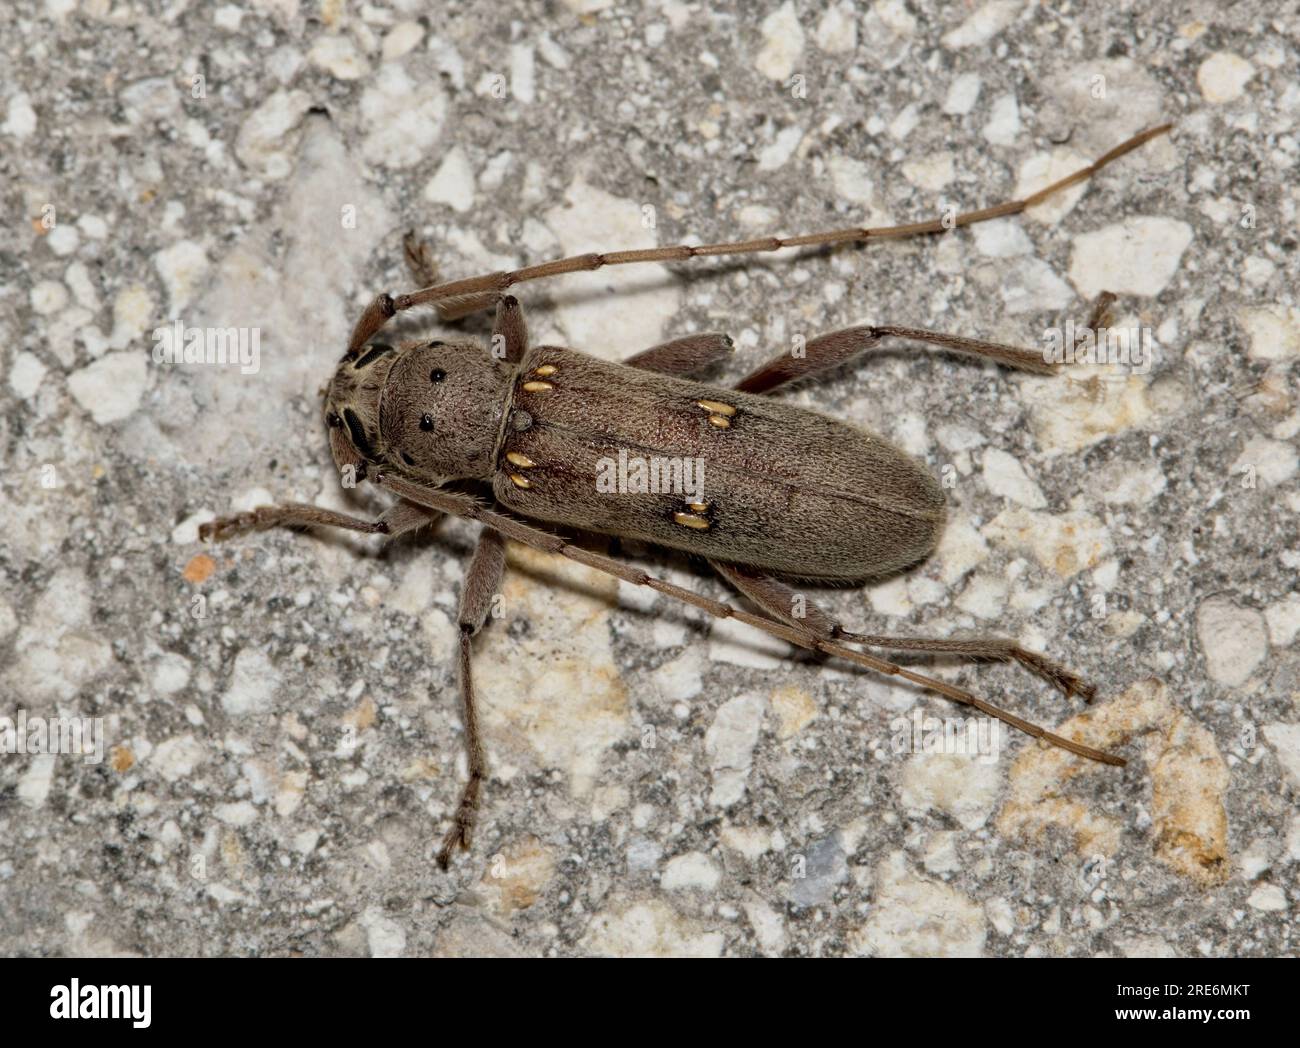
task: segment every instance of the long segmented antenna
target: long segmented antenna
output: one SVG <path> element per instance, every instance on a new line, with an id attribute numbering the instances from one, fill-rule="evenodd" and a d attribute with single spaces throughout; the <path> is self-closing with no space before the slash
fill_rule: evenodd
<path id="1" fill-rule="evenodd" d="M 953 228 L 1018 214 L 1059 192 L 1088 179 L 1104 167 L 1156 137 L 1171 131 L 1173 125 L 1167 123 L 1141 132 L 1104 154 L 1101 158 L 1021 200 L 1016 200 L 948 217 L 904 225 L 874 228 L 856 227 L 785 237 L 773 237 L 699 245 L 682 245 L 571 256 L 514 270 L 493 273 L 437 285 L 395 297 L 387 293 L 380 294 L 367 308 L 352 331 L 347 354 L 356 354 L 395 314 L 417 306 L 457 301 L 456 316 L 493 304 L 508 288 L 521 283 L 570 273 L 593 271 L 608 266 L 655 262 L 675 262 L 701 258 L 769 252 L 789 248 L 825 246 L 879 239 L 894 239 L 947 232 Z"/>

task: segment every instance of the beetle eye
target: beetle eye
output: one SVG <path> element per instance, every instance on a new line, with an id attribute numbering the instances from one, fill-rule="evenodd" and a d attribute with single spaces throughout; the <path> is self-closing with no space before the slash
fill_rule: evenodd
<path id="1" fill-rule="evenodd" d="M 420 429 L 426 432 L 431 432 L 434 428 L 434 421 L 431 414 L 425 413 L 421 418 L 419 423 Z"/>
<path id="2" fill-rule="evenodd" d="M 445 379 L 446 375 L 445 370 L 438 368 L 434 368 L 430 374 L 430 380 L 434 383 L 440 383 Z"/>

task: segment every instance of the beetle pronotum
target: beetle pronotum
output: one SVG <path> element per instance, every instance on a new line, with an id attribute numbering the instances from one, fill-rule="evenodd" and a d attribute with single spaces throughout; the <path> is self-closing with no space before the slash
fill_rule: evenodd
<path id="1" fill-rule="evenodd" d="M 521 306 L 507 290 L 528 281 L 620 264 L 677 261 L 930 234 L 1018 213 L 1077 183 L 1171 127 L 1165 124 L 1138 134 L 1078 171 L 1026 198 L 942 219 L 879 229 L 858 228 L 736 242 L 588 254 L 432 286 L 396 297 L 381 293 L 359 318 L 326 395 L 325 414 L 334 461 L 396 494 L 398 501 L 373 522 L 305 504 L 267 506 L 202 525 L 201 538 L 219 540 L 248 529 L 320 525 L 397 537 L 450 513 L 484 525 L 463 583 L 459 613 L 459 675 L 469 775 L 437 860 L 445 869 L 455 846 L 468 848 L 486 768 L 471 674 L 471 640 L 485 622 L 504 567 L 504 539 L 511 539 L 670 596 L 720 618 L 734 618 L 787 642 L 910 681 L 1080 756 L 1118 766 L 1125 760 L 1044 730 L 955 686 L 847 646 L 1016 661 L 1070 695 L 1092 698 L 1092 689 L 1071 672 L 1009 640 L 912 638 L 852 633 L 812 603 L 796 618 L 790 581 L 855 582 L 916 564 L 934 550 L 944 522 L 943 491 L 921 464 L 872 433 L 766 396 L 784 385 L 832 369 L 887 338 L 910 339 L 1039 374 L 1055 370 L 1038 352 L 960 336 L 891 325 L 851 328 L 808 340 L 803 355 L 782 354 L 728 390 L 689 379 L 728 354 L 732 342 L 723 334 L 679 338 L 613 364 L 561 346 L 529 346 Z M 697 594 L 531 524 L 531 520 L 578 530 L 632 538 L 704 556 L 724 578 L 761 610 L 756 614 Z M 598 460 L 627 452 L 703 457 L 711 477 L 708 495 L 607 493 L 597 489 Z M 369 342 L 397 312 L 431 304 L 445 321 L 495 306 L 492 354 L 471 339 L 409 341 L 396 348 Z M 408 236 L 406 258 L 417 278 L 431 270 L 423 247 Z"/>

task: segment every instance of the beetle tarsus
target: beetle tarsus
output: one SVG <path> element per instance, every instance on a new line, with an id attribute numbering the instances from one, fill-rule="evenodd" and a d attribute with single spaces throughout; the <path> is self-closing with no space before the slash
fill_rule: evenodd
<path id="1" fill-rule="evenodd" d="M 452 853 L 458 848 L 464 851 L 469 850 L 478 804 L 482 776 L 472 771 L 464 788 L 452 827 L 445 836 L 436 860 L 440 868 L 445 871 L 449 868 Z"/>
<path id="2" fill-rule="evenodd" d="M 1053 662 L 1041 654 L 1018 647 L 1011 648 L 1009 652 L 1012 658 L 1051 684 L 1068 699 L 1077 695 L 1086 703 L 1091 703 L 1096 693 L 1095 687 L 1073 672 Z"/>

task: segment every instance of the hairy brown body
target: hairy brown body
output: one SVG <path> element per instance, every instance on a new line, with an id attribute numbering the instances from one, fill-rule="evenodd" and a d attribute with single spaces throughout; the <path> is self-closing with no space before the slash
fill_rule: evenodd
<path id="1" fill-rule="evenodd" d="M 562 347 L 533 347 L 522 362 L 507 407 L 492 485 L 497 501 L 523 516 L 593 532 L 629 537 L 784 576 L 845 581 L 891 572 L 921 559 L 933 550 L 943 526 L 945 501 L 940 486 L 921 465 L 882 438 L 827 416 L 766 397 L 633 369 Z M 637 476 L 617 467 L 639 459 L 646 474 L 663 473 L 689 459 L 703 485 L 696 499 L 681 488 L 656 493 L 600 490 L 612 472 L 636 485 Z"/>

